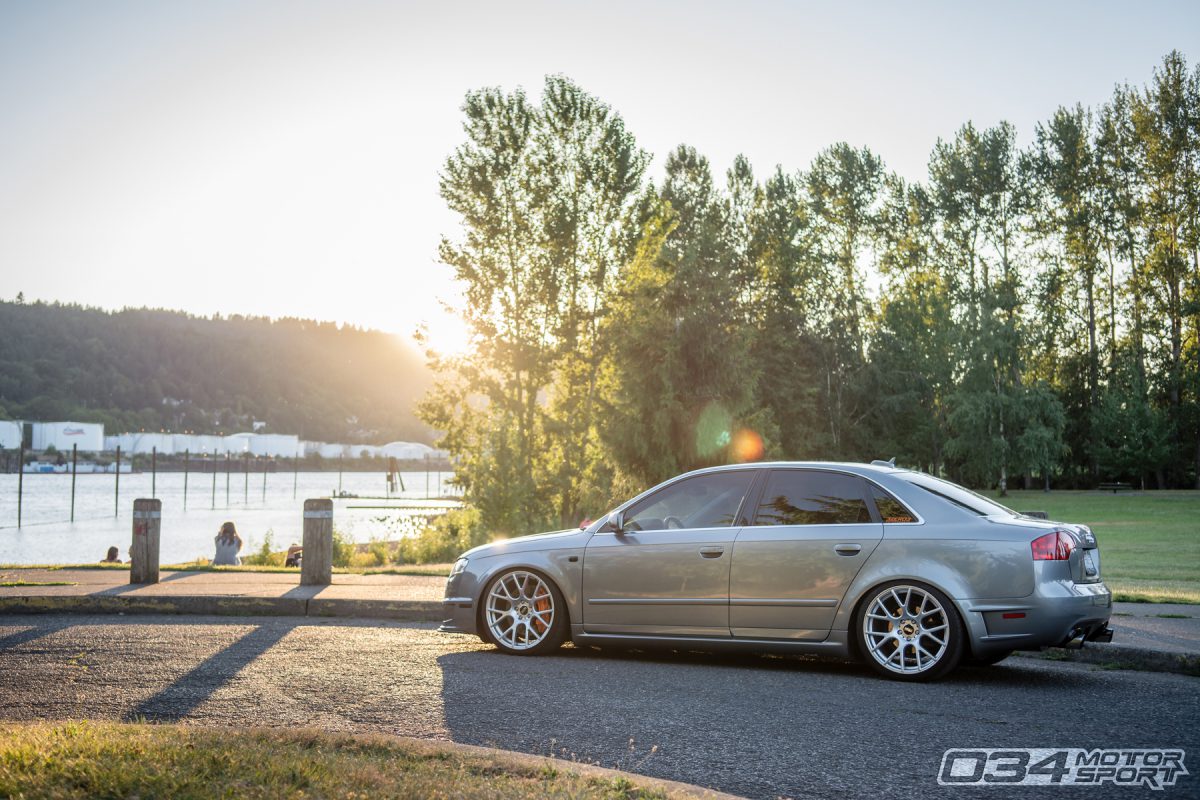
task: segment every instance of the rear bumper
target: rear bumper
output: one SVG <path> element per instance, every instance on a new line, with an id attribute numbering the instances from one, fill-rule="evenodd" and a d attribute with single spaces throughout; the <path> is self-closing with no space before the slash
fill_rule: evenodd
<path id="1" fill-rule="evenodd" d="M 1051 646 L 1082 646 L 1084 642 L 1108 642 L 1113 638 L 1108 624 L 1112 611 L 1112 593 L 1103 583 L 1079 584 L 1069 581 L 1051 581 L 1038 584 L 1037 590 L 1030 596 L 1008 600 L 973 601 L 967 604 L 967 622 L 976 656 L 1008 650 L 1035 650 Z"/>

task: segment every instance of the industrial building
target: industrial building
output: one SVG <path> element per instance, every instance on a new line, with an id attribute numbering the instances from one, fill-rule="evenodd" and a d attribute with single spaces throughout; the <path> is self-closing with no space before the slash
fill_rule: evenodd
<path id="1" fill-rule="evenodd" d="M 162 432 L 130 432 L 105 437 L 103 425 L 93 423 L 0 421 L 0 448 L 18 449 L 23 441 L 33 451 L 43 451 L 51 447 L 68 453 L 74 444 L 80 452 L 114 452 L 119 447 L 125 455 L 150 455 L 153 451 L 160 455 L 250 455 L 260 457 L 291 458 L 317 455 L 326 459 L 383 457 L 404 460 L 421 460 L 447 457 L 447 452 L 435 450 L 426 444 L 399 441 L 381 445 L 330 443 L 300 440 L 297 435 L 244 432 L 226 436 L 166 433 Z"/>

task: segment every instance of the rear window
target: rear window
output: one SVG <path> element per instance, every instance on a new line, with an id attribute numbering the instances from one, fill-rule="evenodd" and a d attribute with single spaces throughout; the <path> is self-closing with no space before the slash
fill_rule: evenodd
<path id="1" fill-rule="evenodd" d="M 828 472 L 795 470 L 776 470 L 771 473 L 753 523 L 760 526 L 783 525 L 809 525 L 867 523 L 872 521 L 865 500 L 864 481 L 856 476 Z"/>
<path id="2" fill-rule="evenodd" d="M 1000 504 L 959 485 L 921 473 L 896 473 L 902 479 L 971 513 L 981 516 L 1017 516 L 1016 512 Z"/>

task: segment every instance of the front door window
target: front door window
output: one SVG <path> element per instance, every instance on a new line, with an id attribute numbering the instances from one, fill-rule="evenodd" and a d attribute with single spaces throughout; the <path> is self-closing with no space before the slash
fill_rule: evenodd
<path id="1" fill-rule="evenodd" d="M 732 526 L 749 487 L 753 474 L 748 471 L 714 473 L 693 477 L 675 483 L 644 499 L 626 513 L 624 523 L 626 529 L 637 531 L 694 528 L 719 528 Z"/>

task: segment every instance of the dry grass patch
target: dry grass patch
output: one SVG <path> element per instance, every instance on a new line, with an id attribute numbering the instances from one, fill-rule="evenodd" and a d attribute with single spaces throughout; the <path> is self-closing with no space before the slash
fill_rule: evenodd
<path id="1" fill-rule="evenodd" d="M 662 788 L 640 786 L 636 777 L 582 774 L 566 762 L 559 768 L 537 760 L 525 765 L 509 755 L 451 751 L 436 745 L 396 738 L 301 731 L 244 730 L 163 725 L 68 722 L 0 725 L 0 797 L 39 798 L 137 797 L 142 798 L 348 798 L 383 797 L 442 798 L 566 798 L 620 800 L 685 796 Z"/>

